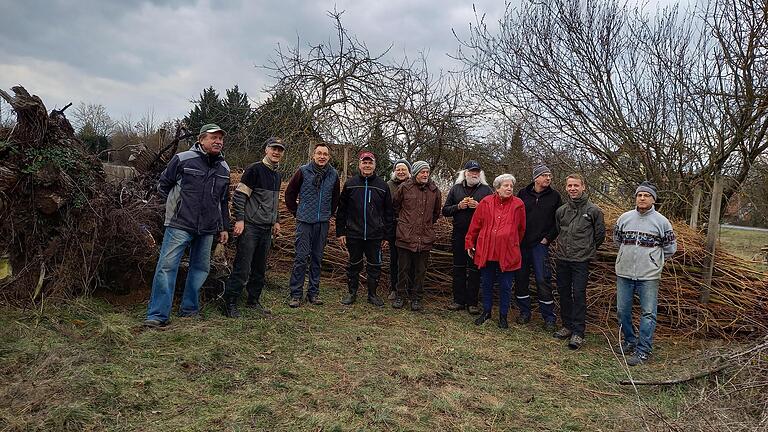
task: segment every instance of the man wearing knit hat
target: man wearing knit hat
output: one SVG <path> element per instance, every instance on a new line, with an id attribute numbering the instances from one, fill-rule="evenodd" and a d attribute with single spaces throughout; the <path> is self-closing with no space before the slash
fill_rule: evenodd
<path id="1" fill-rule="evenodd" d="M 398 159 L 393 165 L 393 171 L 390 179 L 387 183 L 390 190 L 390 194 L 393 199 L 400 185 L 411 177 L 411 165 L 406 159 Z M 397 248 L 393 243 L 389 243 L 390 259 L 390 289 L 388 299 L 393 301 L 397 296 L 398 264 L 397 263 L 398 259 Z M 397 214 L 394 214 L 393 227 L 393 231 L 396 232 L 397 226 Z"/>
<path id="2" fill-rule="evenodd" d="M 392 308 L 402 308 L 406 295 L 410 300 L 411 310 L 418 311 L 422 309 L 423 287 L 427 264 L 431 249 L 435 240 L 434 224 L 440 216 L 441 204 L 441 194 L 434 182 L 430 178 L 430 165 L 424 161 L 418 161 L 412 164 L 413 177 L 405 181 L 397 190 L 394 200 L 394 208 L 398 218 L 396 238 L 396 246 L 398 250 L 398 273 L 397 296 L 392 303 Z"/>
<path id="3" fill-rule="evenodd" d="M 651 182 L 643 181 L 635 191 L 636 208 L 621 215 L 618 219 L 614 228 L 613 240 L 619 247 L 615 268 L 617 279 L 617 314 L 623 340 L 620 346 L 622 354 L 632 353 L 626 360 L 628 365 L 635 366 L 648 361 L 652 352 L 653 338 L 656 324 L 659 282 L 665 260 L 674 254 L 677 248 L 675 234 L 672 226 L 668 219 L 655 210 L 654 204 L 657 200 L 657 189 Z M 641 309 L 639 328 L 639 334 L 635 333 L 632 322 L 632 311 L 633 297 L 636 293 L 639 298 Z"/>
<path id="4" fill-rule="evenodd" d="M 551 273 L 549 266 L 549 246 L 556 238 L 558 234 L 555 218 L 556 211 L 563 203 L 560 194 L 551 187 L 552 177 L 551 171 L 544 163 L 533 167 L 533 182 L 518 192 L 518 197 L 525 203 L 526 221 L 526 230 L 521 244 L 522 266 L 516 273 L 515 289 L 516 303 L 520 312 L 516 322 L 520 324 L 528 323 L 531 318 L 531 306 L 529 286 L 530 272 L 532 267 L 537 287 L 537 297 L 539 309 L 547 332 L 552 333 L 556 330 L 556 317 L 554 313 L 554 300 L 552 292 Z"/>
<path id="5" fill-rule="evenodd" d="M 475 315 L 481 313 L 477 306 L 480 283 L 480 273 L 472 258 L 467 255 L 465 248 L 465 240 L 472 218 L 479 203 L 483 198 L 494 193 L 493 189 L 489 186 L 480 165 L 477 161 L 471 160 L 464 164 L 464 169 L 460 171 L 454 184 L 449 192 L 442 209 L 443 216 L 452 218 L 452 244 L 453 266 L 453 301 L 448 305 L 448 309 L 454 311 L 466 309 L 470 314 Z"/>

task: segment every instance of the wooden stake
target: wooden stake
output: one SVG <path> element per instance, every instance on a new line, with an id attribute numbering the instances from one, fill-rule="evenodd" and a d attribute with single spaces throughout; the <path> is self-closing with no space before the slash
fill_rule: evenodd
<path id="1" fill-rule="evenodd" d="M 709 301 L 715 262 L 714 256 L 719 232 L 720 209 L 722 201 L 723 189 L 722 180 L 719 175 L 715 175 L 712 191 L 711 204 L 707 228 L 706 249 L 707 253 L 704 258 L 704 284 L 701 291 L 700 302 L 706 305 Z"/>
<path id="2" fill-rule="evenodd" d="M 692 229 L 697 230 L 699 213 L 700 213 L 700 208 L 703 195 L 703 190 L 701 185 L 697 185 L 694 190 L 693 203 L 691 212 L 689 225 Z"/>

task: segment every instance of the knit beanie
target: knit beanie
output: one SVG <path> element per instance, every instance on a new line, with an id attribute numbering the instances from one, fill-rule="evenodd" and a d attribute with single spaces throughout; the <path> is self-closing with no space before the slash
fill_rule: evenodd
<path id="1" fill-rule="evenodd" d="M 404 159 L 400 159 L 396 161 L 395 162 L 393 166 L 393 170 L 400 164 L 401 164 L 405 165 L 409 172 L 410 174 L 412 170 L 411 164 L 406 160 Z"/>
<path id="2" fill-rule="evenodd" d="M 421 171 L 425 169 L 430 169 L 428 162 L 424 161 L 417 161 L 412 164 L 412 170 L 411 172 L 413 176 L 415 176 Z"/>
<path id="3" fill-rule="evenodd" d="M 551 170 L 544 164 L 536 165 L 533 169 L 533 179 L 534 181 L 537 177 L 547 173 L 551 174 Z"/>
<path id="4" fill-rule="evenodd" d="M 637 188 L 635 192 L 636 197 L 638 193 L 643 192 L 649 193 L 653 197 L 654 201 L 657 201 L 657 190 L 656 186 L 648 181 L 643 181 Z"/>

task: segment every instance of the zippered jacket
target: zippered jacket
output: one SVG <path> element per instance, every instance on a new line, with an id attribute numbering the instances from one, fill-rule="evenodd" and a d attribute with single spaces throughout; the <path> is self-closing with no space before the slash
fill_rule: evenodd
<path id="1" fill-rule="evenodd" d="M 338 172 L 330 164 L 322 173 L 317 171 L 314 163 L 310 163 L 300 167 L 290 180 L 285 192 L 285 202 L 288 209 L 300 222 L 309 223 L 327 222 L 336 211 L 340 193 L 340 182 Z"/>
<path id="2" fill-rule="evenodd" d="M 536 193 L 534 189 L 535 183 L 531 183 L 519 191 L 517 196 L 524 202 L 527 220 L 526 231 L 521 244 L 522 248 L 531 248 L 546 238 L 550 244 L 555 240 L 558 234 L 557 227 L 555 220 L 555 213 L 559 207 L 563 204 L 562 198 L 558 192 L 549 186 L 540 193 Z"/>
<path id="3" fill-rule="evenodd" d="M 558 259 L 574 262 L 586 262 L 594 259 L 598 248 L 604 241 L 606 232 L 602 210 L 590 201 L 586 193 L 576 200 L 567 198 L 566 203 L 557 209 L 556 216 L 558 235 L 554 255 Z"/>
<path id="4" fill-rule="evenodd" d="M 190 150 L 174 155 L 161 175 L 158 182 L 158 194 L 165 202 L 165 226 L 180 229 L 196 235 L 215 234 L 230 229 L 228 198 L 230 178 L 230 170 L 222 155 L 210 156 L 203 151 L 198 142 Z"/>
<path id="5" fill-rule="evenodd" d="M 484 268 L 488 261 L 498 261 L 501 271 L 506 272 L 518 270 L 522 265 L 520 246 L 526 227 L 525 206 L 519 198 L 512 196 L 504 201 L 495 193 L 481 200 L 477 207 L 468 231 L 465 237 L 465 250 L 475 248 L 474 262 L 478 268 Z"/>
<path id="6" fill-rule="evenodd" d="M 653 280 L 660 279 L 665 260 L 675 253 L 677 249 L 676 238 L 673 228 L 668 219 L 659 213 L 653 207 L 644 213 L 641 213 L 635 209 L 624 213 L 619 217 L 614 228 L 613 240 L 619 247 L 615 268 L 617 276 L 635 280 Z"/>
<path id="7" fill-rule="evenodd" d="M 352 177 L 345 183 L 341 193 L 335 221 L 337 237 L 344 236 L 363 240 L 374 239 L 394 240 L 393 219 L 393 206 L 388 185 L 379 177 L 375 176 L 365 177 L 359 174 Z"/>
<path id="8" fill-rule="evenodd" d="M 442 208 L 442 214 L 447 217 L 452 217 L 452 221 L 454 232 L 466 233 L 472 220 L 472 217 L 476 210 L 471 208 L 459 209 L 458 204 L 466 197 L 470 197 L 479 202 L 485 197 L 493 194 L 493 190 L 488 185 L 481 183 L 472 188 L 467 186 L 465 181 L 453 185 Z"/>
<path id="9" fill-rule="evenodd" d="M 396 193 L 394 200 L 394 209 L 398 216 L 396 239 L 396 246 L 414 252 L 430 251 L 436 238 L 434 224 L 440 216 L 441 204 L 442 200 L 440 191 L 431 179 L 425 184 L 419 184 L 412 177 L 401 184 Z"/>
<path id="10" fill-rule="evenodd" d="M 232 208 L 235 221 L 244 221 L 249 224 L 261 226 L 271 226 L 278 222 L 279 193 L 281 181 L 280 174 L 262 161 L 249 165 L 244 172 L 233 196 Z"/>

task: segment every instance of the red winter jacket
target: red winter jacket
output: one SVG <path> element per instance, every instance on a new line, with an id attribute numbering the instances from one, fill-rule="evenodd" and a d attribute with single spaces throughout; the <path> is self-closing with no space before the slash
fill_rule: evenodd
<path id="1" fill-rule="evenodd" d="M 495 193 L 482 199 L 478 205 L 465 238 L 465 249 L 476 248 L 474 263 L 480 268 L 485 267 L 490 251 L 491 242 L 495 242 L 495 247 L 499 252 L 500 257 L 499 264 L 502 272 L 518 270 L 521 266 L 521 259 L 520 244 L 524 235 L 526 223 L 525 206 L 522 200 L 514 196 L 502 201 L 498 194 Z M 496 230 L 494 230 L 494 221 L 500 217 Z"/>

